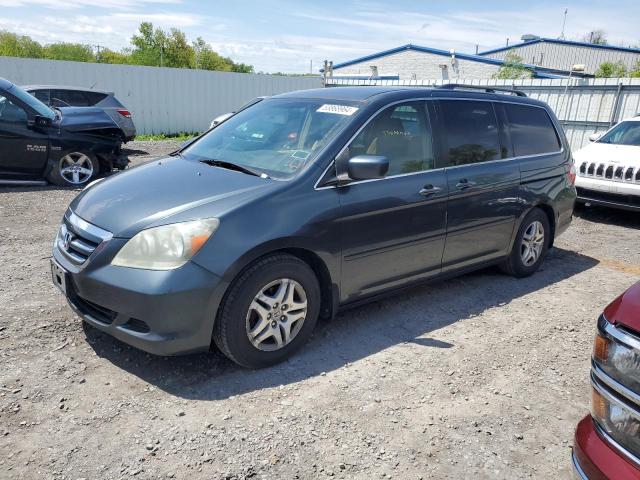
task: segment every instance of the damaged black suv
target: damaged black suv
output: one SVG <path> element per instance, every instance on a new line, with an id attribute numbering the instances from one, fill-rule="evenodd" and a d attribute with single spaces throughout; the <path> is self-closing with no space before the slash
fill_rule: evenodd
<path id="1" fill-rule="evenodd" d="M 83 187 L 99 174 L 127 167 L 128 159 L 122 152 L 118 126 L 103 110 L 91 108 L 51 108 L 9 81 L 0 78 L 0 184 L 31 184 L 46 181 L 62 186 Z"/>

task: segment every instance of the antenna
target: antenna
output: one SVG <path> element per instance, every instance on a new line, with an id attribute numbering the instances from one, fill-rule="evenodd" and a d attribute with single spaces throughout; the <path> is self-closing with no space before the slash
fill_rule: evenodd
<path id="1" fill-rule="evenodd" d="M 565 8 L 564 12 L 562 28 L 561 34 L 559 38 L 560 39 L 564 40 L 565 38 L 565 28 L 568 11 L 568 8 Z"/>

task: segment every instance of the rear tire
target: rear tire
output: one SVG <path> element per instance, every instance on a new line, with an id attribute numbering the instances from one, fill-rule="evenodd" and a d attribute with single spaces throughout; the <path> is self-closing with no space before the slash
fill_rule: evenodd
<path id="1" fill-rule="evenodd" d="M 546 257 L 551 241 L 551 230 L 549 221 L 545 212 L 538 208 L 535 208 L 526 215 L 519 228 L 510 254 L 505 261 L 500 267 L 507 274 L 520 278 L 529 276 L 536 272 Z"/>
<path id="2" fill-rule="evenodd" d="M 230 359 L 241 366 L 249 368 L 263 368 L 280 362 L 289 357 L 309 339 L 319 316 L 321 294 L 319 282 L 311 268 L 303 261 L 296 257 L 285 254 L 274 254 L 260 259 L 242 272 L 231 285 L 223 301 L 214 326 L 213 340 L 218 348 Z"/>
<path id="3" fill-rule="evenodd" d="M 82 188 L 99 174 L 100 168 L 99 164 L 95 156 L 90 153 L 75 151 L 77 152 L 71 152 L 61 157 L 53 166 L 47 177 L 48 182 L 65 187 Z"/>

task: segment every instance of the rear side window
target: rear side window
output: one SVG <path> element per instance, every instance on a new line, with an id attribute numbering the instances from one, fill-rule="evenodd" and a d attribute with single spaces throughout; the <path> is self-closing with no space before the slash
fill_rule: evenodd
<path id="1" fill-rule="evenodd" d="M 453 166 L 471 164 L 500 159 L 501 153 L 498 124 L 493 107 L 490 102 L 476 101 L 451 101 L 445 100 L 440 102 L 443 132 L 444 152 L 448 165 Z"/>
<path id="2" fill-rule="evenodd" d="M 542 108 L 523 105 L 509 104 L 504 104 L 509 126 L 515 155 L 522 156 L 558 152 L 561 148 L 561 144 L 556 131 L 550 118 L 547 112 Z"/>
<path id="3" fill-rule="evenodd" d="M 53 90 L 52 93 L 53 100 L 58 102 L 57 106 L 75 106 L 79 107 L 94 106 L 108 96 L 100 92 L 65 90 Z"/>
<path id="4" fill-rule="evenodd" d="M 48 105 L 49 105 L 50 96 L 49 95 L 49 90 L 38 90 L 31 92 L 37 99 Z"/>
<path id="5" fill-rule="evenodd" d="M 84 94 L 87 98 L 88 103 L 90 106 L 94 106 L 107 97 L 107 95 L 103 93 L 97 92 L 83 92 Z"/>
<path id="6" fill-rule="evenodd" d="M 86 97 L 82 92 L 70 90 L 52 90 L 52 101 L 56 101 L 59 107 L 60 103 L 65 104 L 69 106 L 82 107 L 91 106 L 88 101 Z"/>

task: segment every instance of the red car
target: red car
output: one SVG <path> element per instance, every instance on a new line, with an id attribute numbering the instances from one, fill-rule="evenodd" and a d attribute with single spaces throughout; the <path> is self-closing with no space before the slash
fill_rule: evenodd
<path id="1" fill-rule="evenodd" d="M 576 478 L 594 480 L 640 480 L 640 283 L 637 283 L 610 304 L 598 320 L 598 330 L 594 344 L 591 373 L 592 393 L 592 412 L 577 425 L 573 452 L 573 461 Z"/>

